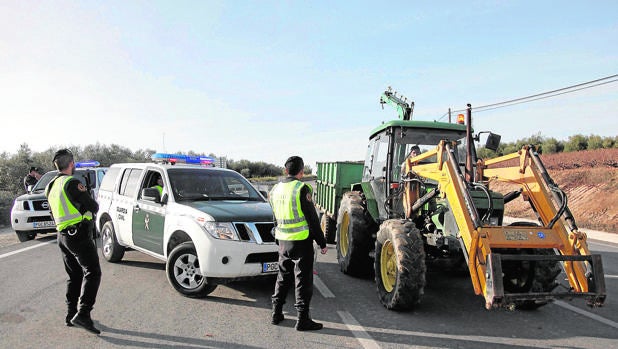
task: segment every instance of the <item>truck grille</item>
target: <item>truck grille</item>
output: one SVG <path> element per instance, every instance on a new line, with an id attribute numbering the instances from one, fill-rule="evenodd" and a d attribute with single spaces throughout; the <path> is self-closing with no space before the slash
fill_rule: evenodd
<path id="1" fill-rule="evenodd" d="M 260 243 L 274 243 L 275 241 L 274 237 L 271 232 L 274 227 L 274 223 L 233 223 L 238 233 L 239 237 L 241 241 L 246 241 Z"/>
<path id="2" fill-rule="evenodd" d="M 49 211 L 49 205 L 47 201 L 48 200 L 33 200 L 32 203 L 35 211 Z"/>

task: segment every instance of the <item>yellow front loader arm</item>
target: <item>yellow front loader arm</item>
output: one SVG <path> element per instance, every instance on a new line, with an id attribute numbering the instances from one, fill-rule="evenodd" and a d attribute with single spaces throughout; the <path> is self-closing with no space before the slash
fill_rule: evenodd
<path id="1" fill-rule="evenodd" d="M 485 297 L 487 308 L 506 306 L 523 301 L 545 301 L 557 298 L 584 297 L 590 306 L 601 306 L 606 296 L 602 264 L 600 255 L 591 255 L 587 245 L 586 234 L 579 232 L 567 205 L 566 196 L 551 179 L 533 147 L 525 146 L 519 152 L 477 163 L 477 183 L 466 182 L 454 154 L 456 144 L 443 141 L 434 150 L 406 160 L 403 170 L 421 179 L 437 182 L 437 193 L 430 193 L 447 199 L 459 230 L 458 237 L 464 250 L 475 293 Z M 482 185 L 487 188 L 493 181 L 506 182 L 520 186 L 518 194 L 523 196 L 537 214 L 540 226 L 536 224 L 512 226 L 492 225 L 482 220 L 469 192 L 472 187 Z M 565 289 L 550 292 L 531 289 L 526 292 L 505 292 L 503 285 L 503 261 L 510 263 L 541 263 L 545 261 L 561 262 L 569 282 Z M 404 191 L 404 209 L 408 219 L 423 201 L 419 188 L 413 181 L 408 181 Z M 437 162 L 418 165 L 419 161 L 426 160 L 434 156 Z"/>

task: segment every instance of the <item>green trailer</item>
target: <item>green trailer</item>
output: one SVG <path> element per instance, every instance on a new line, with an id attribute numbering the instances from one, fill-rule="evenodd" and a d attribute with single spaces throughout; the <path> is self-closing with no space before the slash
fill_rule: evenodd
<path id="1" fill-rule="evenodd" d="M 334 162 L 317 162 L 317 172 L 316 187 L 314 193 L 314 202 L 317 210 L 320 216 L 321 226 L 328 243 L 335 243 L 337 214 L 339 210 L 339 206 L 344 193 L 351 190 L 352 184 L 357 184 L 361 182 L 363 167 L 363 161 L 338 161 Z"/>

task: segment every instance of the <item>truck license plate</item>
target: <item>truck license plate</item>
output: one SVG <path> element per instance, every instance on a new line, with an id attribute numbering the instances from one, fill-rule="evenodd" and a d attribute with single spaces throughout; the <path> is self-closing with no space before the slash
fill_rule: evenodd
<path id="1" fill-rule="evenodd" d="M 265 273 L 276 272 L 279 270 L 278 263 L 279 262 L 265 262 L 267 263 L 263 263 L 263 265 L 262 272 Z"/>
<path id="2" fill-rule="evenodd" d="M 40 228 L 55 227 L 55 222 L 53 221 L 43 221 L 39 222 L 33 222 L 33 227 L 36 228 Z"/>

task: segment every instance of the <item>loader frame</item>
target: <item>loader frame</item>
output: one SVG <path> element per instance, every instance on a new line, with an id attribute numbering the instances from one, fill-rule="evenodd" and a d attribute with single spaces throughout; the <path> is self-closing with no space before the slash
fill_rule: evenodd
<path id="1" fill-rule="evenodd" d="M 416 178 L 437 182 L 438 196 L 447 199 L 459 230 L 458 237 L 466 258 L 475 294 L 484 296 L 487 309 L 512 306 L 518 301 L 543 301 L 559 298 L 584 297 L 590 306 L 602 306 L 606 296 L 603 268 L 600 255 L 591 255 L 588 249 L 586 234 L 578 231 L 575 221 L 567 206 L 566 196 L 551 179 L 533 146 L 524 146 L 520 151 L 489 160 L 478 160 L 474 174 L 470 176 L 473 166 L 468 163 L 464 175 L 455 156 L 456 143 L 443 139 L 435 149 L 414 157 L 407 158 L 403 170 Z M 527 200 L 538 217 L 539 225 L 533 223 L 529 226 L 492 226 L 479 215 L 470 193 L 471 188 L 481 186 L 488 188 L 494 181 L 515 184 L 521 189 L 514 195 L 521 195 Z M 570 285 L 566 290 L 547 292 L 505 293 L 502 277 L 502 261 L 528 261 L 554 260 L 561 263 Z M 408 218 L 414 215 L 425 198 L 420 195 L 418 182 L 404 179 L 404 210 Z M 495 249 L 516 251 L 524 249 L 552 249 L 555 254 L 547 255 L 497 253 Z M 418 164 L 422 159 L 426 161 L 435 156 L 435 163 Z"/>

